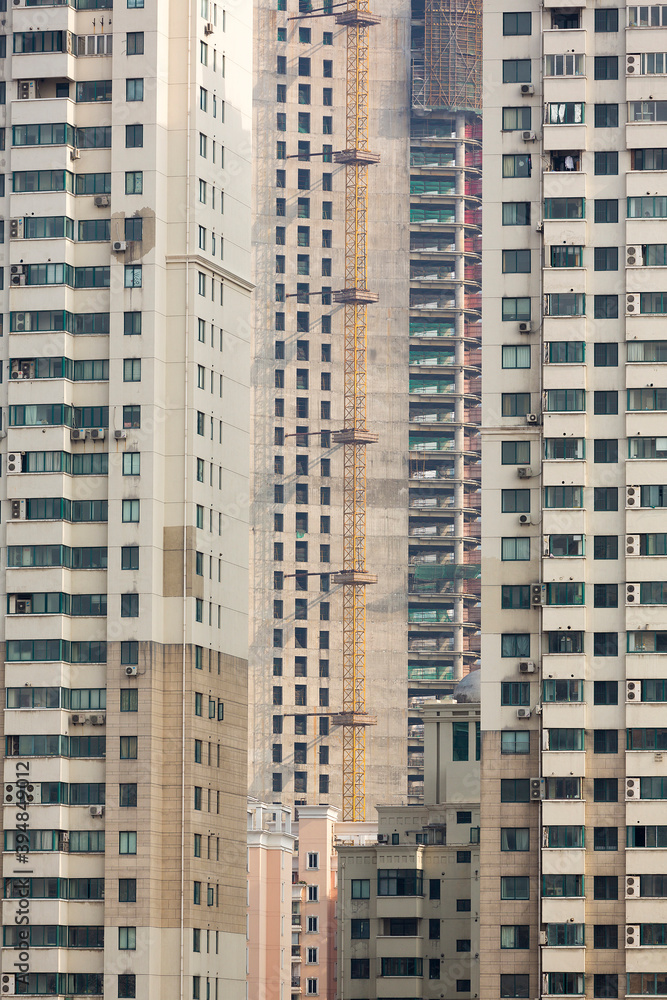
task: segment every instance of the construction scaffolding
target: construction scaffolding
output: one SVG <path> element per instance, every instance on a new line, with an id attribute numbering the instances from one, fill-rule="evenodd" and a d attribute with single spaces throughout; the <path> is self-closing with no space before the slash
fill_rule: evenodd
<path id="1" fill-rule="evenodd" d="M 369 28 L 381 20 L 369 11 L 369 0 L 349 0 L 346 11 L 336 16 L 336 22 L 347 27 L 346 128 L 346 149 L 335 154 L 335 161 L 346 166 L 345 233 L 345 286 L 334 298 L 344 304 L 344 428 L 334 435 L 334 441 L 344 446 L 343 519 L 343 569 L 333 578 L 343 589 L 343 710 L 332 719 L 343 729 L 343 821 L 365 821 L 365 727 L 377 723 L 366 711 L 365 690 L 366 585 L 377 582 L 377 577 L 366 570 L 366 446 L 378 441 L 378 435 L 368 431 L 366 424 L 367 336 L 367 306 L 379 298 L 367 288 L 367 250 L 368 166 L 380 158 L 368 149 L 369 57 Z"/>
<path id="2" fill-rule="evenodd" d="M 424 61 L 413 62 L 413 106 L 427 108 L 446 108 L 453 111 L 481 111 L 482 105 L 482 21 L 481 0 L 425 0 Z"/>

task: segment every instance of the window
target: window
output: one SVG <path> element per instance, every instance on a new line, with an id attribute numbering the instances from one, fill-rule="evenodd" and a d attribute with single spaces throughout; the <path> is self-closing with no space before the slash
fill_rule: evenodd
<path id="1" fill-rule="evenodd" d="M 123 382 L 137 382 L 141 381 L 141 359 L 124 359 L 123 364 Z"/>
<path id="2" fill-rule="evenodd" d="M 594 851 L 618 851 L 618 829 L 615 827 L 594 827 Z"/>
<path id="3" fill-rule="evenodd" d="M 524 416 L 531 411 L 531 401 L 529 393 L 502 393 L 502 416 Z"/>
<path id="4" fill-rule="evenodd" d="M 618 56 L 596 56 L 594 60 L 594 80 L 614 80 L 618 79 Z"/>
<path id="5" fill-rule="evenodd" d="M 618 318 L 618 295 L 595 295 L 594 297 L 594 318 L 607 319 Z M 604 347 L 612 347 L 616 349 L 617 354 L 617 345 L 599 345 L 595 344 L 593 348 Z"/>
<path id="6" fill-rule="evenodd" d="M 602 8 L 595 10 L 595 32 L 617 32 L 619 28 L 618 8 Z"/>
<path id="7" fill-rule="evenodd" d="M 582 255 L 583 247 L 579 246 L 559 245 L 550 246 L 550 263 L 551 267 L 582 267 Z"/>
<path id="8" fill-rule="evenodd" d="M 618 584 L 595 584 L 593 589 L 594 591 L 594 607 L 618 607 Z"/>
<path id="9" fill-rule="evenodd" d="M 501 852 L 527 852 L 530 848 L 530 832 L 529 828 L 502 827 L 500 831 Z"/>
<path id="10" fill-rule="evenodd" d="M 512 35 L 530 35 L 532 30 L 531 25 L 531 12 L 505 12 L 503 15 L 503 35 L 507 36 Z"/>
<path id="11" fill-rule="evenodd" d="M 119 950 L 136 950 L 136 927 L 118 927 L 118 946 Z"/>
<path id="12" fill-rule="evenodd" d="M 583 507 L 583 488 L 580 486 L 548 486 L 544 488 L 544 507 L 556 509 L 560 508 L 565 509 L 573 508 L 577 509 Z"/>
<path id="13" fill-rule="evenodd" d="M 125 144 L 126 148 L 138 148 L 143 147 L 143 125 L 135 124 L 125 126 Z"/>
<path id="14" fill-rule="evenodd" d="M 504 344 L 502 350 L 502 360 L 503 368 L 530 368 L 530 347 L 526 345 L 517 346 L 509 344 Z M 525 318 L 530 319 L 530 299 L 503 299 L 503 320 Z"/>
<path id="15" fill-rule="evenodd" d="M 605 900 L 614 900 L 618 899 L 618 876 L 606 876 L 596 875 L 594 878 L 594 899 Z"/>
<path id="16" fill-rule="evenodd" d="M 456 762 L 468 761 L 469 757 L 469 728 L 467 722 L 455 722 L 452 723 L 452 760 Z"/>
<path id="17" fill-rule="evenodd" d="M 524 609 L 530 607 L 530 585 L 503 585 L 501 591 L 501 607 L 504 609 Z"/>
<path id="18" fill-rule="evenodd" d="M 618 128 L 618 104 L 596 104 L 593 114 L 595 128 Z"/>
<path id="19" fill-rule="evenodd" d="M 129 57 L 131 55 L 144 54 L 144 32 L 126 32 L 126 53 Z"/>
<path id="20" fill-rule="evenodd" d="M 568 875 L 551 874 L 549 875 L 543 875 L 542 884 L 542 895 L 549 898 L 556 897 L 576 897 L 583 896 L 584 882 L 583 875 L 574 874 Z"/>
<path id="21" fill-rule="evenodd" d="M 593 929 L 594 935 L 593 945 L 595 949 L 618 949 L 618 926 L 613 924 L 611 925 L 594 925 Z"/>
<path id="22" fill-rule="evenodd" d="M 529 876 L 501 876 L 501 899 L 522 900 L 526 900 L 530 898 L 529 883 Z"/>
<path id="23" fill-rule="evenodd" d="M 526 321 L 531 319 L 531 301 L 529 297 L 506 297 L 502 299 L 502 321 Z M 510 348 L 503 346 L 503 367 L 530 367 L 530 347 L 518 347 Z M 527 363 L 506 363 L 506 352 L 510 353 L 515 352 L 517 356 L 523 358 L 528 357 Z"/>
<path id="24" fill-rule="evenodd" d="M 581 76 L 584 72 L 584 58 L 583 54 L 568 54 L 561 55 L 545 55 L 545 76 Z"/>
<path id="25" fill-rule="evenodd" d="M 531 59 L 521 59 L 519 60 L 503 60 L 503 83 L 531 83 Z"/>
<path id="26" fill-rule="evenodd" d="M 594 635 L 594 641 L 593 656 L 618 656 L 618 634 L 614 632 L 596 632 Z"/>
<path id="27" fill-rule="evenodd" d="M 565 632 L 548 632 L 548 651 L 551 653 L 582 653 L 584 647 L 583 632 L 579 631 Z"/>
<path id="28" fill-rule="evenodd" d="M 530 131 L 531 107 L 524 105 L 514 108 L 503 108 L 503 132 L 516 132 L 525 129 Z"/>
<path id="29" fill-rule="evenodd" d="M 530 512 L 530 490 L 526 489 L 519 489 L 515 490 L 501 490 L 501 511 L 508 513 L 525 513 Z"/>
<path id="30" fill-rule="evenodd" d="M 594 270 L 599 271 L 618 271 L 618 247 L 596 247 L 594 250 Z"/>
<path id="31" fill-rule="evenodd" d="M 595 152 L 594 157 L 594 173 L 597 175 L 618 175 L 618 154 L 615 150 L 610 152 Z"/>
<path id="32" fill-rule="evenodd" d="M 421 870 L 411 869 L 378 869 L 377 876 L 377 896 L 423 896 L 423 876 Z M 367 897 L 357 897 L 353 894 L 352 898 L 369 898 Z"/>
<path id="33" fill-rule="evenodd" d="M 546 828 L 547 830 L 547 846 L 551 848 L 583 848 L 585 839 L 583 826 L 550 826 Z"/>
<path id="34" fill-rule="evenodd" d="M 351 879 L 351 899 L 370 899 L 370 879 Z"/>
<path id="35" fill-rule="evenodd" d="M 500 974 L 500 998 L 529 998 L 529 974 Z"/>
<path id="36" fill-rule="evenodd" d="M 546 391 L 546 410 L 549 412 L 580 412 L 585 410 L 585 391 L 582 389 L 551 389 Z"/>
<path id="37" fill-rule="evenodd" d="M 501 949 L 528 949 L 530 946 L 530 932 L 529 925 L 501 925 L 500 930 L 500 945 Z"/>
<path id="38" fill-rule="evenodd" d="M 127 288 L 133 288 L 142 287 L 142 265 L 131 264 L 124 267 L 124 286 Z"/>
<path id="39" fill-rule="evenodd" d="M 618 489 L 615 487 L 594 487 L 594 510 L 599 511 L 614 511 L 618 510 Z"/>
<path id="40" fill-rule="evenodd" d="M 618 443 L 617 439 L 594 439 L 594 463 L 609 464 L 614 464 L 618 462 Z"/>
<path id="41" fill-rule="evenodd" d="M 546 294 L 545 315 L 552 316 L 581 316 L 585 315 L 585 295 L 582 293 L 564 293 Z"/>
<path id="42" fill-rule="evenodd" d="M 139 102 L 144 100 L 144 80 L 141 78 L 134 78 L 130 79 L 126 79 L 126 102 Z"/>
<path id="43" fill-rule="evenodd" d="M 596 199 L 594 202 L 594 219 L 595 223 L 618 223 L 618 201 L 614 199 Z"/>
<path id="44" fill-rule="evenodd" d="M 599 802 L 618 802 L 618 783 L 617 778 L 594 778 L 594 801 Z"/>
<path id="45" fill-rule="evenodd" d="M 531 212 L 530 211 L 530 202 L 504 202 L 502 205 L 502 225 L 514 225 L 523 226 L 530 225 Z"/>
<path id="46" fill-rule="evenodd" d="M 119 974 L 117 978 L 117 994 L 119 998 L 136 998 L 136 974 Z"/>
<path id="47" fill-rule="evenodd" d="M 370 962 L 368 958 L 354 958 L 350 960 L 350 975 L 351 979 L 369 979 Z M 309 952 L 317 949 L 308 949 Z"/>
<path id="48" fill-rule="evenodd" d="M 529 177 L 531 174 L 531 159 L 530 155 L 524 154 L 504 154 L 502 161 L 502 176 L 507 178 L 520 177 Z"/>
<path id="49" fill-rule="evenodd" d="M 501 539 L 501 557 L 503 561 L 530 561 L 530 538 L 522 536 L 520 537 L 505 537 Z"/>
<path id="50" fill-rule="evenodd" d="M 501 802 L 526 802 L 530 801 L 530 779 L 516 779 L 501 779 Z"/>
<path id="51" fill-rule="evenodd" d="M 501 460 L 503 465 L 528 465 L 530 462 L 530 441 L 503 441 L 501 444 Z"/>
<path id="52" fill-rule="evenodd" d="M 137 855 L 137 835 L 136 831 L 119 831 L 119 854 Z"/>

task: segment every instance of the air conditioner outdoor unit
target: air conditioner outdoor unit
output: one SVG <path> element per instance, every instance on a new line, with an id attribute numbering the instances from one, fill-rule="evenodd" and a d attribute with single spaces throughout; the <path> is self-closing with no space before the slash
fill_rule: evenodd
<path id="1" fill-rule="evenodd" d="M 104 439 L 105 435 L 105 428 L 92 428 L 89 432 L 90 438 L 96 440 L 100 440 Z"/>
<path id="2" fill-rule="evenodd" d="M 639 298 L 637 294 L 630 293 L 626 295 L 626 314 L 632 315 L 638 311 L 639 303 Z"/>
<path id="3" fill-rule="evenodd" d="M 108 207 L 110 204 L 110 199 L 109 195 L 104 194 L 102 195 L 98 195 L 94 197 L 94 205 L 97 207 Z"/>
<path id="4" fill-rule="evenodd" d="M 544 796 L 544 780 L 539 777 L 530 778 L 530 800 L 541 800 Z"/>
<path id="5" fill-rule="evenodd" d="M 641 494 L 639 486 L 626 486 L 626 508 L 639 508 L 641 505 Z"/>
<path id="6" fill-rule="evenodd" d="M 31 314 L 28 312 L 18 312 L 14 314 L 14 329 L 10 332 L 29 332 L 31 329 Z"/>
<path id="7" fill-rule="evenodd" d="M 24 286 L 26 283 L 26 276 L 23 274 L 12 274 L 10 278 L 10 282 L 12 286 Z"/>
<path id="8" fill-rule="evenodd" d="M 32 80 L 18 82 L 18 99 L 22 100 L 33 99 L 38 96 L 39 93 L 36 81 Z"/>
<path id="9" fill-rule="evenodd" d="M 521 137 L 524 142 L 533 142 L 536 140 L 536 136 L 535 132 L 526 130 L 521 132 Z"/>
<path id="10" fill-rule="evenodd" d="M 23 453 L 9 453 L 7 456 L 7 474 L 17 474 L 22 472 Z"/>
<path id="11" fill-rule="evenodd" d="M 640 796 L 640 778 L 625 778 L 625 800 L 639 800 Z"/>
<path id="12" fill-rule="evenodd" d="M 80 159 L 81 155 L 80 149 L 76 148 L 70 149 L 70 160 L 74 161 Z"/>
<path id="13" fill-rule="evenodd" d="M 85 440 L 88 434 L 87 429 L 79 428 L 70 428 L 70 440 L 75 441 Z"/>
<path id="14" fill-rule="evenodd" d="M 127 241 L 114 241 L 112 246 L 115 253 L 119 253 L 127 251 Z"/>
<path id="15" fill-rule="evenodd" d="M 207 36 L 213 33 L 214 29 L 213 23 L 211 22 L 207 22 L 204 28 L 204 34 Z"/>
<path id="16" fill-rule="evenodd" d="M 518 323 L 518 332 L 521 334 L 530 334 L 533 328 L 531 321 L 527 321 Z"/>
<path id="17" fill-rule="evenodd" d="M 539 941 L 541 946 L 546 946 L 547 944 L 547 932 L 545 931 L 540 931 L 539 934 Z"/>
<path id="18" fill-rule="evenodd" d="M 626 681 L 626 702 L 641 701 L 641 681 Z"/>
<path id="19" fill-rule="evenodd" d="M 635 535 L 626 535 L 626 555 L 638 555 L 640 550 L 639 541 L 639 537 Z"/>
<path id="20" fill-rule="evenodd" d="M 533 474 L 532 467 L 517 467 L 517 474 L 519 478 L 524 479 L 531 478 Z"/>
<path id="21" fill-rule="evenodd" d="M 516 717 L 519 719 L 525 719 L 531 717 L 531 709 L 529 708 L 521 707 L 516 709 Z"/>
<path id="22" fill-rule="evenodd" d="M 26 499 L 15 499 L 11 501 L 10 516 L 12 520 L 26 519 Z"/>
<path id="23" fill-rule="evenodd" d="M 99 713 L 97 714 L 91 714 L 90 719 L 91 724 L 97 726 L 105 724 L 106 720 L 106 715 L 103 713 Z"/>
<path id="24" fill-rule="evenodd" d="M 20 365 L 20 370 L 24 379 L 30 379 L 34 378 L 35 370 L 35 366 L 34 362 L 22 362 Z"/>
<path id="25" fill-rule="evenodd" d="M 10 239 L 18 239 L 23 238 L 24 230 L 24 222 L 23 218 L 15 218 L 10 220 Z"/>
<path id="26" fill-rule="evenodd" d="M 546 584 L 531 584 L 531 606 L 540 606 L 546 604 Z"/>
<path id="27" fill-rule="evenodd" d="M 536 425 L 540 423 L 540 415 L 537 413 L 527 413 L 526 416 L 526 422 L 529 424 L 536 424 Z"/>
<path id="28" fill-rule="evenodd" d="M 34 801 L 36 785 L 22 780 L 11 784 L 6 784 L 4 790 L 4 803 L 10 805 L 18 805 L 28 803 Z"/>
<path id="29" fill-rule="evenodd" d="M 626 936 L 625 943 L 627 948 L 634 948 L 640 946 L 640 925 L 626 925 Z"/>
<path id="30" fill-rule="evenodd" d="M 626 75 L 634 75 L 638 71 L 640 64 L 640 59 L 639 55 L 635 54 L 626 54 Z"/>
<path id="31" fill-rule="evenodd" d="M 93 817 L 103 817 L 105 809 L 104 805 L 90 805 L 89 808 L 89 814 Z"/>
<path id="32" fill-rule="evenodd" d="M 30 598 L 26 598 L 22 599 L 15 599 L 15 607 L 14 609 L 16 614 L 32 614 L 32 602 Z"/>
<path id="33" fill-rule="evenodd" d="M 640 596 L 640 583 L 626 583 L 626 605 L 638 604 Z"/>
<path id="34" fill-rule="evenodd" d="M 133 676 L 137 676 L 138 672 L 138 667 L 135 665 L 130 665 L 125 667 L 125 673 L 127 677 Z"/>
<path id="35" fill-rule="evenodd" d="M 127 438 L 127 431 L 123 429 L 116 429 L 114 432 L 114 438 L 117 440 L 123 440 Z"/>
<path id="36" fill-rule="evenodd" d="M 640 245 L 634 245 L 632 246 L 626 246 L 626 267 L 643 266 L 643 247 Z"/>
<path id="37" fill-rule="evenodd" d="M 86 715 L 82 713 L 75 713 L 70 716 L 70 723 L 73 725 L 84 725 L 86 722 Z"/>
<path id="38" fill-rule="evenodd" d="M 388 841 L 388 835 L 384 834 L 378 834 L 377 838 L 377 842 L 380 843 L 387 843 Z"/>
<path id="39" fill-rule="evenodd" d="M 526 514 L 521 514 L 518 519 L 519 524 L 523 526 L 530 526 L 530 516 Z"/>
<path id="40" fill-rule="evenodd" d="M 534 661 L 527 660 L 525 661 L 519 661 L 519 672 L 525 674 L 531 674 L 536 672 L 536 665 Z"/>
<path id="41" fill-rule="evenodd" d="M 26 274 L 27 266 L 23 264 L 15 264 L 10 266 L 10 273 L 13 277 L 13 275 L 17 275 Z"/>
<path id="42" fill-rule="evenodd" d="M 640 877 L 637 875 L 626 875 L 625 880 L 625 894 L 626 898 L 641 898 L 641 888 Z"/>
<path id="43" fill-rule="evenodd" d="M 24 376 L 23 375 L 22 371 L 18 370 L 15 370 L 11 372 L 11 376 L 10 376 L 12 380 L 22 380 Z"/>
<path id="44" fill-rule="evenodd" d="M 544 535 L 542 542 L 542 548 L 543 556 L 549 557 L 550 553 L 550 535 Z"/>
<path id="45" fill-rule="evenodd" d="M 13 974 L 6 974 L 8 973 L 2 975 L 1 980 L 1 990 L 3 996 L 12 995 L 16 994 L 16 976 Z M 18 0 L 14 0 L 15 4 Z"/>
<path id="46" fill-rule="evenodd" d="M 522 96 L 532 96 L 534 93 L 534 85 L 530 84 L 522 84 L 520 88 L 520 92 Z"/>

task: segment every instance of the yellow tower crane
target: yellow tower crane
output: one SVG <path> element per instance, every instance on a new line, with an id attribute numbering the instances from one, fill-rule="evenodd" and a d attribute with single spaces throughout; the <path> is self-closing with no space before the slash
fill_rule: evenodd
<path id="1" fill-rule="evenodd" d="M 335 161 L 346 166 L 345 233 L 345 287 L 335 294 L 335 300 L 344 304 L 344 421 L 342 429 L 334 434 L 334 441 L 344 446 L 343 519 L 343 570 L 332 578 L 343 590 L 343 707 L 332 720 L 343 729 L 343 821 L 365 821 L 365 732 L 367 726 L 376 724 L 377 720 L 366 712 L 365 676 L 366 586 L 377 582 L 377 576 L 366 570 L 366 445 L 377 442 L 378 435 L 368 430 L 366 407 L 367 351 L 367 306 L 379 298 L 367 288 L 367 254 L 368 166 L 380 160 L 368 147 L 369 51 L 368 30 L 381 19 L 369 11 L 369 0 L 347 0 L 347 9 L 336 15 L 336 22 L 347 27 L 346 122 L 346 149 L 335 154 Z"/>

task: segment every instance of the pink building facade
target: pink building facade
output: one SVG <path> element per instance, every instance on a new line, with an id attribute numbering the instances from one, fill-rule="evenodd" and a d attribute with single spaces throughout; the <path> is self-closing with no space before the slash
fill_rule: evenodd
<path id="1" fill-rule="evenodd" d="M 248 1000 L 289 1000 L 291 987 L 292 884 L 292 860 L 296 841 L 291 831 L 291 809 L 279 805 L 263 803 L 252 799 L 248 801 L 247 856 L 248 887 L 247 898 L 247 957 L 246 964 Z"/>

